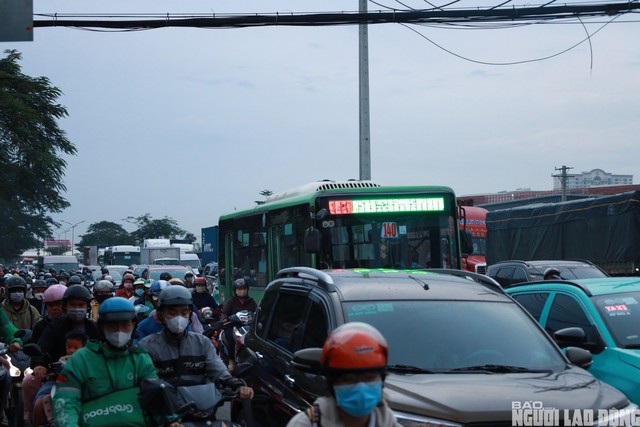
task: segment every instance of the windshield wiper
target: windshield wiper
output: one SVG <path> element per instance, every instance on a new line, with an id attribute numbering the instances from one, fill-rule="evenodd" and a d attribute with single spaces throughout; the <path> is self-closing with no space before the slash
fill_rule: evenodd
<path id="1" fill-rule="evenodd" d="M 551 370 L 536 369 L 532 369 L 518 366 L 500 365 L 494 364 L 485 364 L 487 365 L 482 365 L 463 367 L 453 369 L 446 372 L 475 372 L 480 371 L 494 373 L 551 373 Z"/>
<path id="2" fill-rule="evenodd" d="M 397 365 L 391 365 L 387 366 L 387 370 L 391 372 L 403 374 L 433 374 L 433 371 L 409 365 L 401 365 L 395 364 Z"/>

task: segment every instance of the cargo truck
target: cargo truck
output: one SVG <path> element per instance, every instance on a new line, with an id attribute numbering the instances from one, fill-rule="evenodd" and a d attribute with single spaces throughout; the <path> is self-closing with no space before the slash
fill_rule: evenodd
<path id="1" fill-rule="evenodd" d="M 140 247 L 140 264 L 147 265 L 152 265 L 156 259 L 163 258 L 170 258 L 178 260 L 180 259 L 180 248 L 176 247 L 168 246 L 163 247 Z"/>
<path id="2" fill-rule="evenodd" d="M 637 275 L 640 270 L 640 190 L 616 195 L 559 203 L 529 205 L 510 209 L 491 211 L 487 213 L 487 253 L 486 258 L 489 265 L 506 260 L 589 260 L 611 275 Z"/>

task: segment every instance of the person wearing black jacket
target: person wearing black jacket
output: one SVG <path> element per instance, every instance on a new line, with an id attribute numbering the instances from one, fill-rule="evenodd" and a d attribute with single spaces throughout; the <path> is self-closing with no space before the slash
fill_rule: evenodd
<path id="1" fill-rule="evenodd" d="M 193 301 L 198 310 L 207 307 L 214 308 L 218 306 L 218 304 L 214 297 L 208 292 L 206 279 L 202 277 L 195 278 L 194 284 Z"/>
<path id="2" fill-rule="evenodd" d="M 249 287 L 243 278 L 241 278 L 234 281 L 233 285 L 234 293 L 232 297 L 224 304 L 222 311 L 222 318 L 227 318 L 240 311 L 245 310 L 256 313 L 257 308 L 257 304 L 255 300 L 248 295 Z M 230 357 L 228 365 L 229 372 L 235 368 L 235 362 L 233 358 L 235 354 L 235 339 L 233 331 L 233 326 L 224 329 L 226 342 Z"/>

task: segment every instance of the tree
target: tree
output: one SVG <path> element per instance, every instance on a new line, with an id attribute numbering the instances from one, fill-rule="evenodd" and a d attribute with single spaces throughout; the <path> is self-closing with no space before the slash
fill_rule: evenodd
<path id="1" fill-rule="evenodd" d="M 80 241 L 77 245 L 80 252 L 84 246 L 101 245 L 129 245 L 134 243 L 134 238 L 119 224 L 108 221 L 102 221 L 89 225 L 85 234 L 80 236 Z"/>
<path id="2" fill-rule="evenodd" d="M 153 219 L 149 213 L 144 213 L 146 214 L 136 217 L 127 217 L 127 220 L 137 224 L 138 229 L 131 233 L 132 238 L 138 243 L 142 243 L 144 239 L 164 238 L 168 239 L 172 239 L 185 234 L 185 230 L 180 228 L 175 220 L 166 216 L 161 219 Z"/>
<path id="3" fill-rule="evenodd" d="M 189 241 L 189 243 L 193 244 L 197 239 L 198 238 L 194 234 L 190 232 L 186 232 L 183 238 L 183 240 L 185 240 Z"/>
<path id="4" fill-rule="evenodd" d="M 66 189 L 63 180 L 66 163 L 61 154 L 74 155 L 77 149 L 68 139 L 65 132 L 59 128 L 56 121 L 68 115 L 66 108 L 56 102 L 63 92 L 51 85 L 46 77 L 33 78 L 23 74 L 20 66 L 21 54 L 14 50 L 6 50 L 7 57 L 0 59 L 0 184 L 0 254 L 0 258 L 15 258 L 26 249 L 41 247 L 41 242 L 51 234 L 53 228 L 58 226 L 48 214 L 60 212 L 70 205 L 61 195 Z"/>

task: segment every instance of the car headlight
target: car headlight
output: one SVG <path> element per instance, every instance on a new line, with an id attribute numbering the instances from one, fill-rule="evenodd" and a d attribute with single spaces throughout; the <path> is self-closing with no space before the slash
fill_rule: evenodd
<path id="1" fill-rule="evenodd" d="M 397 420 L 400 425 L 410 427 L 462 427 L 462 424 L 452 422 L 444 420 L 426 417 L 421 416 L 402 412 L 398 411 L 394 411 Z"/>
<path id="2" fill-rule="evenodd" d="M 625 407 L 620 409 L 613 408 L 609 410 L 602 410 L 598 412 L 597 426 L 635 426 L 640 425 L 640 410 L 636 404 L 632 403 Z"/>

